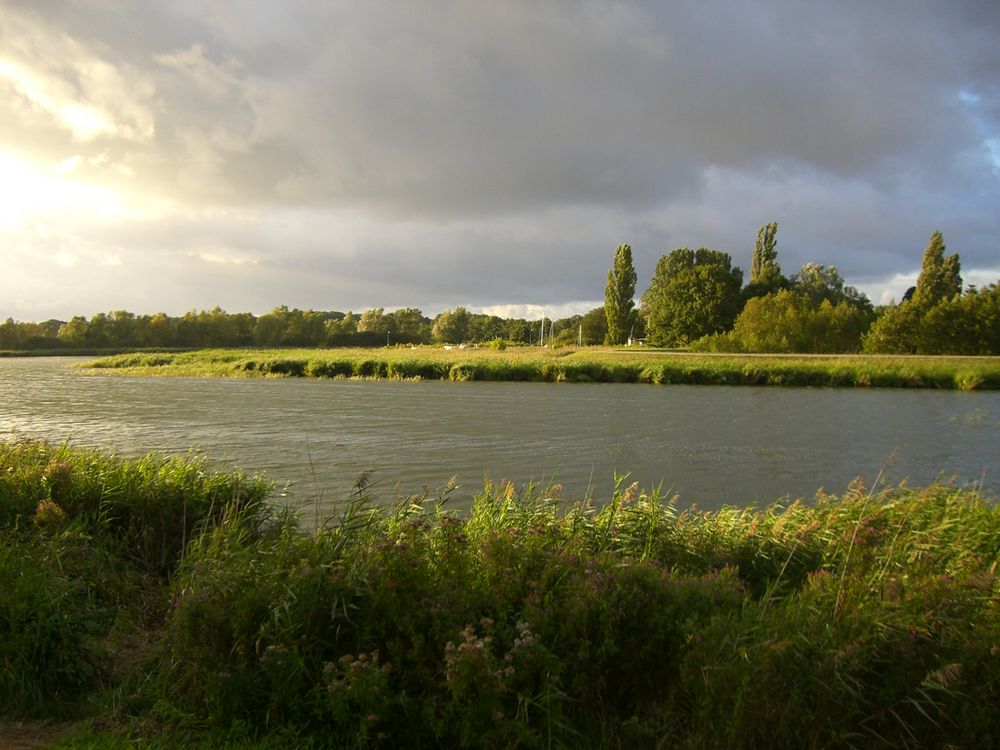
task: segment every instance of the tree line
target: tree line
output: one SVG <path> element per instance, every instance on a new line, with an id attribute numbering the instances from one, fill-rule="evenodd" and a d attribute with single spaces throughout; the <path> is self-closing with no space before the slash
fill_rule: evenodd
<path id="1" fill-rule="evenodd" d="M 719 352 L 961 354 L 977 355 L 1000 354 L 1000 285 L 993 283 L 980 290 L 971 285 L 963 291 L 958 254 L 947 255 L 942 235 L 935 230 L 924 253 L 919 279 L 898 304 L 876 307 L 854 287 L 848 286 L 835 266 L 808 262 L 788 278 L 781 272 L 776 249 L 777 222 L 760 227 L 752 259 L 749 284 L 743 285 L 743 272 L 726 252 L 704 248 L 679 248 L 659 258 L 649 286 L 635 307 L 636 278 L 629 244 L 617 247 L 605 289 L 605 314 L 609 325 L 605 343 L 618 347 L 637 337 L 654 346 Z"/>
<path id="2" fill-rule="evenodd" d="M 95 314 L 89 319 L 78 315 L 67 321 L 17 322 L 9 318 L 0 325 L 0 349 L 12 351 L 153 348 L 380 346 L 400 344 L 454 344 L 502 341 L 514 344 L 602 344 L 607 332 L 603 308 L 561 319 L 531 320 L 473 313 L 462 306 L 430 318 L 414 307 L 387 311 L 379 306 L 359 313 L 292 309 L 282 305 L 259 317 L 247 312 L 231 314 L 217 306 L 211 310 L 191 311 L 177 318 L 162 313 L 139 315 L 123 310 Z"/>
<path id="3" fill-rule="evenodd" d="M 958 254 L 948 255 L 941 232 L 935 230 L 924 253 L 919 278 L 898 304 L 878 307 L 845 281 L 835 266 L 809 262 L 789 277 L 782 273 L 776 248 L 777 222 L 761 226 L 753 253 L 748 284 L 728 253 L 706 248 L 678 248 L 658 259 L 650 284 L 635 306 L 637 278 L 629 244 L 618 246 L 606 281 L 604 306 L 582 314 L 559 319 L 530 320 L 475 313 L 459 306 L 431 318 L 414 308 L 371 308 L 360 313 L 291 309 L 282 305 L 259 317 L 249 312 L 230 314 L 218 307 L 173 317 L 165 314 L 139 315 L 122 310 L 37 323 L 8 320 L 0 324 L 0 350 L 75 350 L 150 348 L 380 346 L 399 344 L 452 344 L 496 342 L 551 345 L 600 344 L 619 346 L 638 340 L 660 347 L 722 352 L 965 354 L 1000 354 L 1000 284 L 963 289 Z"/>

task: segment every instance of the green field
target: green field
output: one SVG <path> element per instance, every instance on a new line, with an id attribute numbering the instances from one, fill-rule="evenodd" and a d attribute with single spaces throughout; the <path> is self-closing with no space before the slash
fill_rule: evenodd
<path id="1" fill-rule="evenodd" d="M 282 377 L 297 376 L 329 378 L 445 379 L 459 381 L 615 382 L 619 383 L 865 387 L 905 387 L 980 390 L 1000 388 L 1000 357 L 936 357 L 861 355 L 714 355 L 642 350 L 619 350 L 595 348 L 570 348 L 447 349 L 431 347 L 377 349 L 325 349 L 277 350 L 215 349 L 189 352 L 126 354 L 92 361 L 81 366 L 102 371 L 133 375 L 162 375 L 222 377 Z"/>
<path id="2" fill-rule="evenodd" d="M 212 473 L 197 456 L 122 458 L 109 453 L 30 443 L 0 445 L 0 731 L 23 719 L 76 720 L 59 741 L 60 748 L 129 748 L 560 747 L 605 748 L 996 747 L 1000 739 L 1000 507 L 972 490 L 947 487 L 869 489 L 857 484 L 840 497 L 820 495 L 807 504 L 697 512 L 622 480 L 604 506 L 571 505 L 503 483 L 485 485 L 465 515 L 444 511 L 437 496 L 411 498 L 381 509 L 361 482 L 341 515 L 312 530 L 268 504 L 268 481 L 236 471 Z"/>

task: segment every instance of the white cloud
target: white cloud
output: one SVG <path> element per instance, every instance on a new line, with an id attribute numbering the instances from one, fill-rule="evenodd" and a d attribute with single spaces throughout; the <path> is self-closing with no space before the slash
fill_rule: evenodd
<path id="1" fill-rule="evenodd" d="M 77 169 L 83 160 L 80 155 L 74 155 L 61 161 L 56 165 L 55 170 L 57 173 L 64 174 L 71 172 Z"/>
<path id="2" fill-rule="evenodd" d="M 147 76 L 132 67 L 108 62 L 67 34 L 52 34 L 39 16 L 7 9 L 0 19 L 0 38 L 4 43 L 0 64 L 0 81 L 6 81 L 12 95 L 23 105 L 48 115 L 54 123 L 69 131 L 76 142 L 83 142 L 112 137 L 138 142 L 148 142 L 154 135 L 155 119 L 151 106 L 154 90 Z"/>
<path id="3" fill-rule="evenodd" d="M 77 264 L 78 258 L 72 253 L 66 250 L 62 250 L 55 254 L 53 259 L 56 265 L 65 268 L 71 268 Z"/>
<path id="4" fill-rule="evenodd" d="M 544 317 L 549 320 L 565 318 L 575 315 L 582 315 L 604 304 L 603 300 L 569 302 L 550 306 L 530 304 L 493 305 L 480 308 L 470 307 L 473 309 L 488 315 L 492 315 L 504 318 L 518 318 L 530 320 L 539 320 Z"/>

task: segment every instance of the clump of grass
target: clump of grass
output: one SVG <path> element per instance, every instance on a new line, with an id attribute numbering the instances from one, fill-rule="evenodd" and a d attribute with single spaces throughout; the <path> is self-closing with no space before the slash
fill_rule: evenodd
<path id="1" fill-rule="evenodd" d="M 217 522 L 225 512 L 239 511 L 249 518 L 262 515 L 271 485 L 263 478 L 249 476 L 239 470 L 225 472 L 208 470 L 203 455 L 169 456 L 152 454 L 126 459 L 104 451 L 78 449 L 35 442 L 0 444 L 0 525 L 59 515 L 68 520 L 78 519 L 90 532 L 112 537 L 123 555 L 151 571 L 163 575 L 172 570 L 183 551 L 186 540 L 191 539 L 202 525 Z M 48 509 L 38 518 L 39 504 Z"/>
<path id="2" fill-rule="evenodd" d="M 80 539 L 60 538 L 46 543 L 25 533 L 20 528 L 0 530 L 0 698 L 0 710 L 9 717 L 56 716 L 75 704 L 84 690 L 93 686 L 100 667 L 101 655 L 86 642 L 99 628 L 97 609 L 83 581 L 65 571 L 66 553 L 79 545 Z"/>
<path id="3" fill-rule="evenodd" d="M 0 714 L 15 717 L 57 717 L 79 711 L 81 698 L 113 680 L 119 655 L 115 640 L 134 631 L 159 611 L 166 581 L 184 552 L 186 542 L 214 524 L 237 517 L 246 527 L 260 532 L 268 518 L 264 502 L 270 484 L 239 472 L 211 472 L 201 458 L 150 455 L 126 460 L 113 454 L 34 442 L 0 444 Z"/>

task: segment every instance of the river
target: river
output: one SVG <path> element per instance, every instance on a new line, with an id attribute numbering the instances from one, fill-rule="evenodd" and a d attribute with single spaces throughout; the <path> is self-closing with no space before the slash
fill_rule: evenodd
<path id="1" fill-rule="evenodd" d="M 939 478 L 982 485 L 991 495 L 1000 494 L 1000 392 L 598 384 L 497 383 L 161 378 L 92 375 L 70 367 L 78 358 L 15 358 L 0 360 L 0 440 L 33 438 L 85 447 L 109 447 L 121 453 L 204 451 L 213 462 L 268 473 L 287 501 L 327 512 L 347 497 L 361 472 L 372 471 L 377 496 L 386 501 L 427 488 L 441 488 L 455 475 L 462 486 L 450 501 L 462 508 L 487 476 L 517 484 L 559 482 L 564 499 L 579 499 L 588 494 L 600 504 L 610 495 L 614 473 L 632 472 L 629 481 L 679 494 L 679 504 L 707 508 L 813 496 L 819 487 L 838 494 L 859 475 L 869 482 L 924 484 Z"/>

